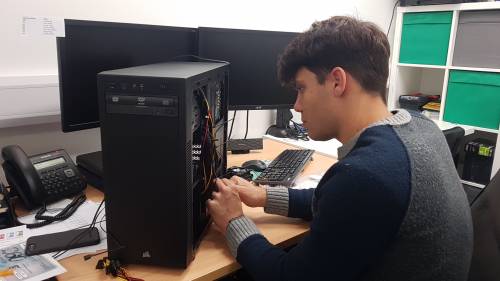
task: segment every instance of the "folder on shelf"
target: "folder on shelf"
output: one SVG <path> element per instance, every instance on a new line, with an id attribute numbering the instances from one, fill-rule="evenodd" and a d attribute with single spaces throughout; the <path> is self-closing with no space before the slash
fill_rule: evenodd
<path id="1" fill-rule="evenodd" d="M 427 103 L 422 106 L 422 109 L 432 111 L 439 111 L 440 109 L 441 104 L 440 102 L 436 102 L 432 101 Z"/>

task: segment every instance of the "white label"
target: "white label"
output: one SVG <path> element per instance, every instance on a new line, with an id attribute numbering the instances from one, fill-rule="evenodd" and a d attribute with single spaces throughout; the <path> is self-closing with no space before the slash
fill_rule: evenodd
<path id="1" fill-rule="evenodd" d="M 59 19 L 43 17 L 35 17 L 23 16 L 22 19 L 22 32 L 21 30 L 22 35 L 35 36 L 44 36 L 65 37 L 65 30 L 64 19 Z"/>

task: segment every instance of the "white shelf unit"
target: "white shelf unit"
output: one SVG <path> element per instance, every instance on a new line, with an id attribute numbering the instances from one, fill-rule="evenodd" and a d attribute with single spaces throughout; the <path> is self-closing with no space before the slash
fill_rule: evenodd
<path id="1" fill-rule="evenodd" d="M 388 105 L 391 110 L 399 108 L 399 99 L 400 95 L 416 93 L 418 92 L 430 95 L 441 95 L 441 105 L 439 114 L 439 118 L 435 123 L 447 123 L 444 118 L 450 73 L 457 70 L 477 72 L 500 73 L 500 68 L 480 67 L 470 67 L 458 66 L 453 64 L 453 58 L 458 27 L 461 13 L 468 11 L 500 11 L 500 2 L 480 2 L 478 3 L 471 3 L 440 5 L 401 7 L 397 9 L 393 50 L 390 65 L 390 70 L 388 100 Z M 448 12 L 452 12 L 452 16 L 446 62 L 444 65 L 437 65 L 410 63 L 400 63 L 400 55 L 403 26 L 403 18 L 406 13 L 431 12 Z M 473 129 L 498 134 L 500 129 L 496 129 L 460 124 L 456 124 L 469 130 Z M 493 166 L 492 177 L 498 168 L 500 161 L 500 147 L 497 147 L 494 158 L 496 165 Z M 491 34 L 491 36 L 498 36 L 498 34 Z M 500 48 L 498 52 L 500 57 Z"/>

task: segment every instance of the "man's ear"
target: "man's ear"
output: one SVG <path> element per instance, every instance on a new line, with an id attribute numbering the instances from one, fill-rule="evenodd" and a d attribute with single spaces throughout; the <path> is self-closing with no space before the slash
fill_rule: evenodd
<path id="1" fill-rule="evenodd" d="M 344 69 L 340 67 L 336 67 L 332 69 L 328 75 L 328 79 L 332 86 L 332 92 L 335 96 L 339 97 L 343 95 L 345 91 L 346 87 L 347 79 L 347 75 Z"/>

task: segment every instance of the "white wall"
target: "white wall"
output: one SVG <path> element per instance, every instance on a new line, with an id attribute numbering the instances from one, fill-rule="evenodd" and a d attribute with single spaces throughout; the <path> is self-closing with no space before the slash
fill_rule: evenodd
<path id="1" fill-rule="evenodd" d="M 49 17 L 112 21 L 164 25 L 187 26 L 191 27 L 204 26 L 293 31 L 302 31 L 308 28 L 313 21 L 325 19 L 333 15 L 354 15 L 360 18 L 373 21 L 386 30 L 389 22 L 392 5 L 395 0 L 365 0 L 349 1 L 339 0 L 321 1 L 317 0 L 301 1 L 267 1 L 263 0 L 247 1 L 216 0 L 210 1 L 174 0 L 31 0 L 2 0 L 2 6 L 0 10 L 0 19 L 2 34 L 2 49 L 0 53 L 0 76 L 19 76 L 57 74 L 55 43 L 54 37 L 36 38 L 21 35 L 21 16 L 44 16 Z"/>
<path id="2" fill-rule="evenodd" d="M 358 0 L 352 1 L 336 0 L 322 1 L 318 0 L 300 1 L 267 1 L 263 0 L 245 1 L 215 0 L 209 1 L 175 0 L 12 0 L 2 0 L 0 10 L 0 121 L 17 127 L 0 128 L 0 148 L 8 143 L 19 143 L 29 153 L 36 153 L 60 147 L 67 149 L 69 153 L 73 155 L 98 149 L 100 145 L 98 130 L 64 134 L 60 132 L 60 124 L 54 122 L 57 118 L 58 105 L 57 80 L 57 65 L 55 37 L 21 36 L 22 16 L 41 16 L 57 18 L 65 18 L 191 27 L 204 26 L 301 32 L 307 29 L 313 21 L 325 19 L 334 15 L 353 15 L 361 19 L 373 21 L 386 31 L 391 17 L 394 0 Z M 274 120 L 273 111 L 251 111 L 250 117 L 249 137 L 260 137 Z M 7 86 L 15 83 L 22 80 L 18 86 L 30 85 L 31 98 L 23 99 L 11 91 L 13 87 Z M 245 114 L 241 111 L 234 125 L 233 138 L 243 137 L 245 126 Z M 23 123 L 19 117 L 25 117 L 26 110 L 22 105 L 32 106 L 37 109 L 27 114 L 37 117 L 29 119 L 29 123 L 51 122 L 53 123 L 25 126 L 16 126 Z M 36 78 L 41 80 L 51 89 L 38 92 L 37 82 L 25 82 Z M 9 123 L 9 118 L 16 115 L 18 119 Z M 2 85 L 11 92 L 2 91 Z M 45 114 L 51 117 L 44 119 Z"/>

